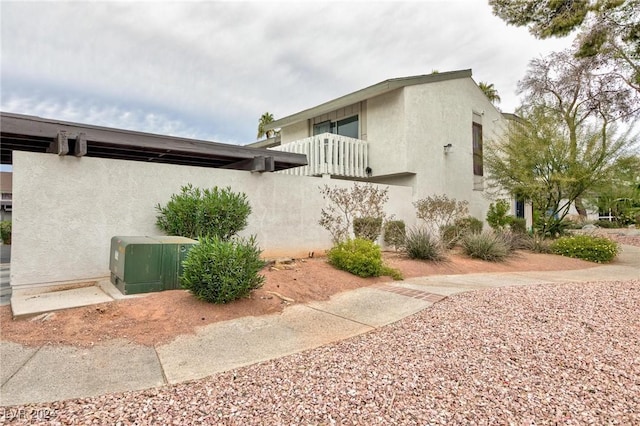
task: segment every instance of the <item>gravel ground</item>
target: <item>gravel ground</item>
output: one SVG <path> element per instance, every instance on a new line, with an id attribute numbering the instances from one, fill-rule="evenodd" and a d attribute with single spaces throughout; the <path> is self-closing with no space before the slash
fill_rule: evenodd
<path id="1" fill-rule="evenodd" d="M 42 424 L 261 424 L 309 425 L 350 424 L 382 425 L 411 424 L 506 424 L 529 425 L 556 424 L 640 424 L 640 279 L 626 282 L 573 283 L 494 289 L 462 294 L 447 299 L 422 312 L 391 325 L 354 338 L 294 355 L 217 375 L 201 380 L 144 391 L 113 394 L 98 397 L 6 409 L 32 417 L 22 423 L 37 424 L 37 417 L 50 416 Z"/>

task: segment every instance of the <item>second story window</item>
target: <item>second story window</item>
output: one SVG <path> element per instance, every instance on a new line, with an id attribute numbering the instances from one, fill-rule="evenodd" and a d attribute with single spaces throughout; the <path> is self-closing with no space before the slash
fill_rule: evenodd
<path id="1" fill-rule="evenodd" d="M 475 176 L 483 176 L 483 152 L 482 129 L 482 125 L 474 122 L 472 127 L 473 149 L 473 172 Z"/>
<path id="2" fill-rule="evenodd" d="M 353 138 L 359 138 L 359 122 L 358 115 L 335 121 L 325 121 L 314 125 L 313 132 L 313 136 L 324 133 L 331 133 Z"/>

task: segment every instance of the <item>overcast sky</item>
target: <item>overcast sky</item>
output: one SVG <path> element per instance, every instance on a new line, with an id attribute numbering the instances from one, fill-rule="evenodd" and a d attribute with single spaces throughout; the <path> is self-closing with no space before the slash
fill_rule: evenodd
<path id="1" fill-rule="evenodd" d="M 493 15 L 486 0 L 407 2 L 135 2 L 1 2 L 1 110 L 63 120 L 245 145 L 256 140 L 257 121 L 266 110 L 280 118 L 387 79 L 472 68 L 474 81 L 494 83 L 502 99 L 500 109 L 511 112 L 519 103 L 515 88 L 531 59 L 568 46 L 570 39 L 542 41 L 533 38 L 525 28 L 509 27 Z"/>

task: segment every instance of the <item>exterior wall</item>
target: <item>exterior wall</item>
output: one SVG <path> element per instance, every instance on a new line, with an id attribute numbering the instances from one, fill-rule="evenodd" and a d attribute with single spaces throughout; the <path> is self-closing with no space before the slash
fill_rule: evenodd
<path id="1" fill-rule="evenodd" d="M 161 235 L 155 225 L 157 204 L 164 204 L 188 182 L 201 188 L 230 186 L 233 191 L 246 193 L 253 211 L 249 218 L 249 225 L 242 235 L 255 234 L 265 256 L 306 256 L 309 251 L 321 252 L 331 246 L 330 234 L 316 223 L 325 202 L 319 194 L 319 187 L 326 184 L 350 188 L 353 182 L 267 173 L 262 174 L 240 171 L 85 157 L 81 158 L 15 151 L 13 159 L 13 180 L 14 215 L 12 239 L 11 284 L 16 287 L 75 280 L 86 280 L 109 275 L 110 238 L 117 235 Z M 389 201 L 386 211 L 410 225 L 415 221 L 410 187 L 389 187 Z"/>
<path id="2" fill-rule="evenodd" d="M 405 109 L 404 95 L 402 88 L 367 100 L 367 139 L 369 143 L 369 164 L 372 170 L 373 177 L 409 172 L 413 171 L 407 157 L 411 154 L 408 149 L 406 136 Z"/>
<path id="3" fill-rule="evenodd" d="M 501 114 L 489 101 L 471 78 L 451 80 L 421 85 L 404 87 L 406 138 L 409 168 L 416 171 L 416 182 L 414 198 L 418 199 L 435 194 L 446 194 L 451 198 L 468 201 L 471 215 L 484 221 L 490 202 L 484 191 L 473 189 L 478 186 L 473 171 L 472 124 L 475 116 L 483 127 L 483 142 L 484 146 L 501 133 L 504 120 Z M 449 154 L 444 154 L 444 145 L 452 144 L 452 150 Z"/>
<path id="4" fill-rule="evenodd" d="M 304 120 L 281 129 L 281 144 L 284 144 L 298 140 L 306 138 L 309 136 L 309 125 L 308 120 Z"/>

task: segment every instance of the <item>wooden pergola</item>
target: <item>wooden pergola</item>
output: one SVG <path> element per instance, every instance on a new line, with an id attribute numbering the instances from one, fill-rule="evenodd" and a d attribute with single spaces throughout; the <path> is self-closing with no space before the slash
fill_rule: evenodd
<path id="1" fill-rule="evenodd" d="M 12 154 L 14 150 L 48 153 L 55 155 L 65 155 L 94 157 L 218 168 L 241 170 L 256 172 L 269 172 L 307 165 L 306 155 L 264 149 L 125 130 L 67 122 L 25 115 L 2 112 L 0 124 L 1 137 L 0 154 L 2 164 L 12 164 Z"/>

